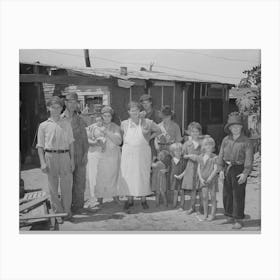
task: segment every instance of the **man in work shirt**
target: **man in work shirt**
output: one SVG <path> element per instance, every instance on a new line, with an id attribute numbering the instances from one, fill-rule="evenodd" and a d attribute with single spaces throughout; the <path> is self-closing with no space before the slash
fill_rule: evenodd
<path id="1" fill-rule="evenodd" d="M 71 211 L 72 195 L 72 188 L 73 180 L 72 173 L 75 167 L 74 158 L 74 140 L 71 126 L 68 121 L 62 119 L 60 115 L 63 107 L 63 102 L 59 97 L 53 96 L 47 103 L 47 108 L 50 113 L 50 118 L 39 125 L 38 134 L 38 140 L 37 147 L 42 171 L 48 175 L 48 184 L 51 200 L 51 202 L 55 212 L 60 213 L 66 212 L 68 215 L 68 219 L 70 219 L 72 215 Z M 59 199 L 58 188 L 60 178 L 61 200 Z"/>
<path id="2" fill-rule="evenodd" d="M 77 114 L 78 96 L 76 93 L 71 93 L 66 95 L 65 103 L 66 109 L 62 115 L 62 118 L 69 121 L 71 125 L 73 132 L 74 140 L 75 138 L 74 146 L 75 154 L 74 152 L 75 169 L 73 173 L 72 203 L 72 212 L 75 213 L 82 211 L 84 204 L 84 196 L 86 180 L 86 169 L 88 149 L 88 140 L 86 131 L 85 127 L 86 127 L 85 121 Z"/>

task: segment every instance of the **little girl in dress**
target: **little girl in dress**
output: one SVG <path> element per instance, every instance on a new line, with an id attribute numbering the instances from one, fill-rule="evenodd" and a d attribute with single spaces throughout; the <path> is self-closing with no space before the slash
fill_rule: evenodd
<path id="1" fill-rule="evenodd" d="M 210 137 L 206 137 L 202 142 L 202 154 L 198 158 L 198 168 L 197 168 L 199 180 L 199 184 L 198 188 L 202 191 L 202 198 L 204 213 L 202 220 L 206 220 L 208 218 L 209 222 L 215 219 L 216 211 L 216 193 L 218 189 L 217 161 L 217 156 L 213 152 L 215 147 L 215 143 L 214 139 Z M 208 216 L 208 203 L 209 193 L 211 196 L 211 202 L 212 206 L 211 210 L 211 214 Z"/>

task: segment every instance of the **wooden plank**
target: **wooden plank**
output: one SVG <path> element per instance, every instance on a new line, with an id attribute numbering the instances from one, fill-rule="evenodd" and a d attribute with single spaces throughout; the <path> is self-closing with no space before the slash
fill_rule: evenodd
<path id="1" fill-rule="evenodd" d="M 23 83 L 33 83 L 37 82 L 41 83 L 58 84 L 82 84 L 103 85 L 108 85 L 108 83 L 111 83 L 111 78 L 99 77 L 94 76 L 94 77 L 73 76 L 62 76 L 64 75 L 56 76 L 51 76 L 43 74 L 20 74 L 20 82 Z"/>
<path id="2" fill-rule="evenodd" d="M 36 206 L 41 204 L 49 198 L 48 196 L 43 196 L 45 197 L 38 198 L 26 203 L 19 206 L 19 212 L 22 212 L 28 209 L 30 209 Z"/>
<path id="3" fill-rule="evenodd" d="M 39 219 L 47 219 L 61 217 L 65 217 L 69 214 L 65 213 L 56 213 L 52 214 L 47 214 L 38 216 L 34 216 L 28 215 L 20 216 L 20 221 L 28 220 Z"/>

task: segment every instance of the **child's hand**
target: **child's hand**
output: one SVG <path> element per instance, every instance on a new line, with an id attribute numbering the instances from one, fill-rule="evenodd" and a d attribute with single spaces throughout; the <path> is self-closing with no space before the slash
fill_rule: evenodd
<path id="1" fill-rule="evenodd" d="M 45 163 L 41 165 L 41 169 L 43 173 L 47 173 L 48 172 L 48 168 L 46 164 L 47 163 Z"/>
<path id="2" fill-rule="evenodd" d="M 146 114 L 146 112 L 145 111 L 141 111 L 139 114 L 139 118 L 145 118 Z"/>
<path id="3" fill-rule="evenodd" d="M 179 180 L 181 180 L 183 178 L 184 174 L 183 172 L 182 174 L 178 175 L 174 175 L 175 178 Z"/>
<path id="4" fill-rule="evenodd" d="M 206 183 L 204 179 L 202 178 L 200 178 L 200 182 L 202 186 L 205 186 Z"/>

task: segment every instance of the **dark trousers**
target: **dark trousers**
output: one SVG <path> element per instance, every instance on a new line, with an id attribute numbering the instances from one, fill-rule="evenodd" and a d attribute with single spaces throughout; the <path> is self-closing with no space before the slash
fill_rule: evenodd
<path id="1" fill-rule="evenodd" d="M 243 219 L 244 217 L 245 199 L 245 194 L 246 182 L 242 184 L 238 184 L 238 178 L 236 176 L 242 173 L 244 166 L 242 165 L 235 165 L 230 167 L 227 171 L 225 175 L 225 177 L 223 189 L 223 202 L 225 214 L 227 216 L 232 217 L 236 219 Z"/>
<path id="2" fill-rule="evenodd" d="M 84 196 L 86 180 L 86 166 L 81 164 L 80 165 L 76 164 L 75 169 L 73 173 L 73 179 L 72 198 L 72 211 L 74 212 L 84 207 Z"/>

